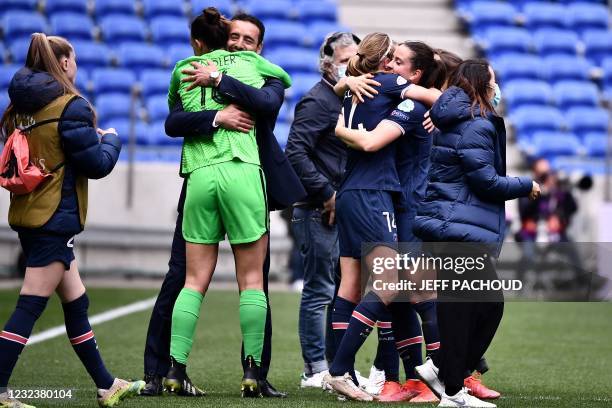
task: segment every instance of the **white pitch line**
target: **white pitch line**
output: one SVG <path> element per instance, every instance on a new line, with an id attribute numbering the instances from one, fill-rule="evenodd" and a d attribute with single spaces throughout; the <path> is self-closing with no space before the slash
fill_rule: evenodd
<path id="1" fill-rule="evenodd" d="M 127 315 L 146 310 L 152 307 L 156 301 L 156 297 L 154 297 L 113 309 L 107 311 L 90 317 L 89 320 L 92 326 L 116 319 Z M 45 341 L 60 336 L 66 335 L 65 325 L 61 325 L 45 330 L 30 337 L 27 343 L 27 346 Z"/>

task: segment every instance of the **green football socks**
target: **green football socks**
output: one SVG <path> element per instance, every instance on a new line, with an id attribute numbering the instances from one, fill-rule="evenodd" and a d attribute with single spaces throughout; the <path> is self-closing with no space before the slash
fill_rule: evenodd
<path id="1" fill-rule="evenodd" d="M 240 321 L 240 325 L 243 338 L 245 356 L 251 355 L 259 366 L 261 363 L 261 358 L 263 347 L 267 310 L 267 299 L 265 294 L 262 290 L 249 289 L 241 292 L 240 297 L 239 315 Z"/>
<path id="2" fill-rule="evenodd" d="M 183 288 L 180 293 L 175 303 L 172 316 L 170 354 L 178 363 L 186 364 L 190 352 L 192 348 L 194 335 L 200 312 L 201 305 L 204 297 L 200 292 L 187 288 Z"/>

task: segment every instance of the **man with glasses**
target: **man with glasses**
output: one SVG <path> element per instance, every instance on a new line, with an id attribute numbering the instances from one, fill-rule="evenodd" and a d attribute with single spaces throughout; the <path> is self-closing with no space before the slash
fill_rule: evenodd
<path id="1" fill-rule="evenodd" d="M 346 147 L 335 135 L 335 128 L 341 108 L 341 101 L 332 88 L 344 76 L 349 59 L 356 54 L 359 40 L 354 34 L 337 32 L 327 37 L 320 49 L 319 65 L 322 77 L 297 104 L 286 148 L 286 153 L 308 194 L 306 199 L 295 204 L 293 209 L 292 226 L 304 267 L 304 281 L 299 318 L 299 333 L 304 363 L 304 370 L 301 380 L 301 387 L 321 387 L 322 379 L 328 368 L 327 359 L 333 359 L 334 349 L 334 333 L 328 328 L 331 323 L 331 307 L 335 292 L 335 283 L 339 276 L 339 253 L 337 228 L 335 224 L 335 202 L 336 192 L 342 179 L 346 162 Z M 324 327 L 328 327 L 327 336 Z"/>

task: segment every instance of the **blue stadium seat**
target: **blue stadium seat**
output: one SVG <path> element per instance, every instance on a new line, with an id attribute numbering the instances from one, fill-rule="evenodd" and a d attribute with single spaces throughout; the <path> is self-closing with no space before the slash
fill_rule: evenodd
<path id="1" fill-rule="evenodd" d="M 608 29 L 608 16 L 609 12 L 606 6 L 599 4 L 587 4 L 578 2 L 567 5 L 567 12 L 569 19 L 569 23 L 574 30 L 581 32 L 592 29 Z"/>
<path id="2" fill-rule="evenodd" d="M 587 135 L 584 139 L 584 145 L 588 156 L 593 157 L 605 157 L 608 146 L 608 141 L 606 137 L 602 137 L 599 135 Z"/>
<path id="3" fill-rule="evenodd" d="M 583 58 L 579 58 L 574 56 L 562 55 L 552 55 L 544 58 L 544 71 L 550 83 L 555 83 L 564 80 L 588 80 L 590 75 L 590 64 Z"/>
<path id="4" fill-rule="evenodd" d="M 543 28 L 567 28 L 567 15 L 565 6 L 559 4 L 536 2 L 534 3 L 527 3 L 522 10 L 525 17 L 525 25 L 531 30 Z"/>
<path id="5" fill-rule="evenodd" d="M 88 97 L 90 89 L 89 84 L 89 76 L 88 71 L 83 69 L 79 69 L 77 72 L 76 81 L 75 79 L 75 84 L 77 88 L 84 96 Z"/>
<path id="6" fill-rule="evenodd" d="M 7 53 L 7 51 L 3 43 L 1 41 L 0 44 L 0 65 L 4 63 Z"/>
<path id="7" fill-rule="evenodd" d="M 492 27 L 498 27 L 505 26 L 509 27 L 514 25 L 517 14 L 516 10 L 512 4 L 507 3 L 488 1 L 480 1 L 472 3 L 466 16 L 471 32 L 476 35 L 483 33 L 488 29 Z"/>
<path id="8" fill-rule="evenodd" d="M 38 4 L 38 0 L 2 0 L 0 3 L 0 16 L 9 11 L 18 11 L 18 10 L 31 12 L 35 11 Z"/>
<path id="9" fill-rule="evenodd" d="M 518 79 L 517 80 L 506 82 L 503 88 L 504 99 L 507 105 L 510 109 L 514 109 L 521 105 L 546 105 L 550 104 L 553 98 L 553 92 L 551 86 L 545 82 L 540 80 Z"/>
<path id="10" fill-rule="evenodd" d="M 289 45 L 292 46 L 299 46 L 303 45 L 307 36 L 307 31 L 304 25 L 297 22 L 287 21 L 277 21 L 266 22 L 265 42 L 266 48 L 271 47 L 270 48 Z"/>
<path id="11" fill-rule="evenodd" d="M 171 71 L 165 70 L 146 70 L 141 73 L 140 79 L 141 91 L 144 98 L 147 98 L 154 95 L 160 95 L 167 96 L 170 80 Z"/>
<path id="12" fill-rule="evenodd" d="M 557 157 L 551 161 L 552 168 L 558 171 L 562 171 L 568 173 L 577 173 L 580 175 L 588 174 L 592 175 L 599 174 L 604 174 L 606 171 L 605 160 L 597 160 L 593 158 L 569 157 Z"/>
<path id="13" fill-rule="evenodd" d="M 566 110 L 572 107 L 581 106 L 595 106 L 598 104 L 599 98 L 598 90 L 596 85 L 590 82 L 584 81 L 561 81 L 554 85 L 553 92 L 557 106 L 562 110 Z"/>
<path id="14" fill-rule="evenodd" d="M 612 55 L 612 30 L 591 30 L 583 33 L 583 40 L 585 47 L 585 56 L 596 65 L 600 65 L 603 59 Z"/>
<path id="15" fill-rule="evenodd" d="M 156 146 L 167 144 L 165 139 L 172 139 L 165 134 L 164 121 L 158 121 L 148 125 L 147 130 L 147 134 L 148 144 Z"/>
<path id="16" fill-rule="evenodd" d="M 565 114 L 568 126 L 573 133 L 581 135 L 591 132 L 598 132 L 605 133 L 608 131 L 610 118 L 608 112 L 604 109 L 600 108 L 580 107 L 576 107 L 568 110 Z"/>
<path id="17" fill-rule="evenodd" d="M 603 85 L 606 96 L 606 100 L 612 101 L 612 57 L 608 57 L 610 58 L 606 58 L 602 61 L 603 77 Z"/>
<path id="18" fill-rule="evenodd" d="M 529 106 L 525 105 L 515 110 L 510 116 L 511 121 L 518 132 L 519 137 L 523 136 L 530 137 L 535 132 L 544 130 L 557 131 L 561 130 L 564 124 L 564 120 L 563 116 L 559 110 L 553 107 L 547 106 Z"/>
<path id="19" fill-rule="evenodd" d="M 132 87 L 136 82 L 136 78 L 132 70 L 124 69 L 119 69 L 101 68 L 93 71 L 91 77 L 93 90 L 96 97 L 102 94 L 109 93 L 115 93 L 130 94 Z"/>
<path id="20" fill-rule="evenodd" d="M 318 59 L 319 55 L 317 51 L 302 48 L 282 47 L 266 53 L 265 57 L 271 61 L 281 66 L 291 74 L 297 73 L 318 72 Z"/>
<path id="21" fill-rule="evenodd" d="M 100 25 L 104 41 L 111 44 L 115 44 L 123 42 L 132 42 L 145 41 L 147 34 L 147 29 L 145 23 L 139 18 L 127 16 L 107 16 L 102 20 Z"/>
<path id="22" fill-rule="evenodd" d="M 44 16 L 37 13 L 22 11 L 7 11 L 2 18 L 2 29 L 4 37 L 12 42 L 19 39 L 25 38 L 29 39 L 32 33 L 37 32 L 46 32 L 47 26 Z"/>
<path id="23" fill-rule="evenodd" d="M 143 0 L 143 8 L 144 16 L 148 19 L 160 16 L 175 16 L 182 17 L 185 13 L 184 14 L 183 2 L 179 1 L 157 0 Z"/>
<path id="24" fill-rule="evenodd" d="M 601 4 L 606 4 L 607 0 L 556 0 L 560 3 L 565 4 L 570 4 L 578 2 L 582 3 Z M 528 1 L 532 1 L 534 0 L 530 0 Z M 546 0 L 544 1 L 548 1 L 550 0 Z"/>
<path id="25" fill-rule="evenodd" d="M 233 15 L 236 8 L 232 0 L 191 0 L 191 4 L 192 8 L 191 13 L 192 17 L 199 15 L 205 8 L 211 6 L 215 7 L 224 15 L 229 17 L 229 16 Z"/>
<path id="26" fill-rule="evenodd" d="M 107 128 L 112 127 L 116 129 L 119 137 L 124 144 L 128 144 L 129 143 L 131 124 L 129 118 L 117 118 L 113 120 L 101 122 L 105 125 L 100 128 Z M 148 128 L 147 124 L 140 121 L 136 121 L 135 126 L 135 140 L 137 144 L 142 145 L 148 144 L 148 137 L 147 139 Z M 128 146 L 123 146 L 122 152 L 128 153 Z"/>
<path id="27" fill-rule="evenodd" d="M 160 96 L 153 96 L 148 98 L 146 102 L 146 108 L 148 113 L 148 117 L 149 121 L 153 122 L 154 121 L 165 120 L 168 115 L 169 111 L 168 104 L 168 98 L 165 96 L 158 95 Z"/>
<path id="28" fill-rule="evenodd" d="M 9 53 L 11 57 L 12 62 L 17 64 L 21 64 L 25 63 L 31 40 L 28 38 L 21 38 L 21 39 L 14 41 L 9 48 Z"/>
<path id="29" fill-rule="evenodd" d="M 135 2 L 133 2 L 122 0 L 95 0 L 95 14 L 98 19 L 113 15 L 120 15 L 135 16 Z"/>
<path id="30" fill-rule="evenodd" d="M 131 99 L 129 95 L 119 94 L 108 94 L 96 97 L 95 102 L 95 106 L 100 122 L 106 123 L 118 118 L 122 118 L 126 119 L 130 117 L 131 103 Z"/>
<path id="31" fill-rule="evenodd" d="M 291 87 L 288 91 L 291 100 L 296 102 L 300 100 L 313 86 L 321 80 L 321 75 L 317 74 L 296 74 L 292 76 L 293 83 Z"/>
<path id="32" fill-rule="evenodd" d="M 554 29 L 539 29 L 533 35 L 534 45 L 538 53 L 542 55 L 561 54 L 576 55 L 579 39 L 576 33 L 568 30 Z"/>
<path id="33" fill-rule="evenodd" d="M 88 0 L 45 0 L 45 13 L 49 16 L 53 15 L 59 12 L 69 12 L 75 14 L 86 15 L 88 11 Z"/>
<path id="34" fill-rule="evenodd" d="M 187 45 L 181 45 L 177 44 L 170 47 L 168 53 L 169 60 L 170 62 L 170 66 L 174 66 L 176 62 L 194 55 L 194 52 L 191 46 Z"/>
<path id="35" fill-rule="evenodd" d="M 320 22 L 314 22 L 308 26 L 305 40 L 307 44 L 314 48 L 319 49 L 326 37 L 330 34 L 336 32 L 352 32 L 349 28 L 340 24 L 333 22 L 322 21 Z"/>
<path id="36" fill-rule="evenodd" d="M 281 107 L 279 111 L 278 118 L 277 117 L 278 122 L 281 122 L 290 123 L 293 121 L 294 111 L 295 105 L 286 101 L 285 101 Z"/>
<path id="37" fill-rule="evenodd" d="M 166 46 L 173 44 L 189 44 L 190 36 L 189 24 L 184 17 L 158 17 L 151 20 L 150 25 L 151 33 L 153 42 L 157 45 Z"/>
<path id="38" fill-rule="evenodd" d="M 489 58 L 494 58 L 505 53 L 528 53 L 531 48 L 532 40 L 531 36 L 527 30 L 522 28 L 508 27 L 495 27 L 487 30 L 484 35 L 484 44 Z"/>
<path id="39" fill-rule="evenodd" d="M 337 19 L 337 7 L 335 3 L 330 1 L 319 1 L 301 0 L 296 4 L 296 8 L 299 19 L 306 23 L 310 23 L 314 21 L 330 21 L 335 22 Z"/>
<path id="40" fill-rule="evenodd" d="M 290 125 L 285 123 L 277 123 L 274 130 L 274 134 L 281 148 L 284 150 L 286 146 L 290 130 Z"/>
<path id="41" fill-rule="evenodd" d="M 573 156 L 578 154 L 582 151 L 580 142 L 576 136 L 570 133 L 550 132 L 537 132 L 533 135 L 532 142 L 535 157 L 543 157 L 548 159 L 560 156 Z"/>
<path id="42" fill-rule="evenodd" d="M 15 64 L 7 64 L 3 65 L 0 65 L 0 89 L 3 90 L 7 89 L 14 75 L 22 66 Z"/>
<path id="43" fill-rule="evenodd" d="M 154 121 L 149 127 L 149 131 L 151 134 L 151 139 L 154 140 L 156 145 L 165 146 L 181 146 L 183 142 L 183 138 L 177 137 L 171 137 L 166 134 L 165 129 L 165 117 L 164 120 Z M 179 155 L 178 158 L 179 160 L 176 160 L 176 152 L 178 152 L 174 149 L 170 151 L 173 153 L 173 161 L 179 161 L 180 159 L 180 151 L 178 151 Z"/>
<path id="44" fill-rule="evenodd" d="M 244 8 L 250 13 L 261 19 L 288 19 L 292 17 L 294 12 L 294 4 L 289 0 L 268 0 L 264 1 L 256 0 L 252 0 L 244 4 Z M 268 31 L 267 24 L 266 25 L 266 32 Z"/>
<path id="45" fill-rule="evenodd" d="M 164 68 L 167 64 L 167 58 L 164 52 L 160 47 L 143 43 L 123 43 L 118 49 L 117 55 L 119 66 L 136 70 L 146 68 Z"/>
<path id="46" fill-rule="evenodd" d="M 518 54 L 505 54 L 492 61 L 493 67 L 497 73 L 499 78 L 503 82 L 518 79 L 538 79 L 542 78 L 542 59 L 534 55 Z"/>
<path id="47" fill-rule="evenodd" d="M 112 59 L 112 55 L 110 49 L 105 44 L 88 41 L 72 41 L 71 43 L 74 47 L 79 68 L 101 68 L 110 65 Z"/>
<path id="48" fill-rule="evenodd" d="M 179 164 L 182 156 L 182 148 L 180 147 L 182 144 L 182 138 L 171 138 L 173 141 L 177 139 L 180 143 L 175 146 L 169 147 L 164 148 L 159 150 L 159 159 L 163 162 Z"/>
<path id="49" fill-rule="evenodd" d="M 71 41 L 77 39 L 89 40 L 93 39 L 93 35 L 94 25 L 91 19 L 86 14 L 64 13 L 59 13 L 53 15 L 50 19 L 51 30 L 54 35 L 62 36 L 67 38 Z"/>

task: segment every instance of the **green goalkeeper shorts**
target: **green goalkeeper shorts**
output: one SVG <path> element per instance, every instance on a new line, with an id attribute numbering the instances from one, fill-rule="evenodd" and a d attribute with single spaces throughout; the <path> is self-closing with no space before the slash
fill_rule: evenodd
<path id="1" fill-rule="evenodd" d="M 187 182 L 186 198 L 184 207 L 182 228 L 184 238 L 187 242 L 205 244 L 214 244 L 224 240 L 226 233 L 231 244 L 251 243 L 257 240 L 269 230 L 269 217 L 266 199 L 264 174 L 260 166 L 235 160 L 211 165 L 200 168 L 190 173 Z"/>

